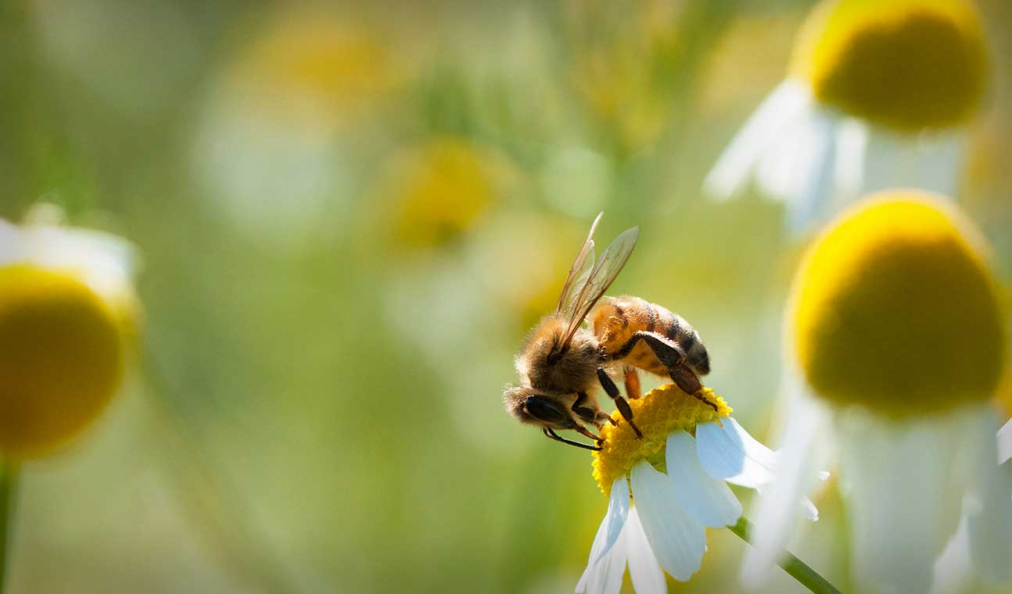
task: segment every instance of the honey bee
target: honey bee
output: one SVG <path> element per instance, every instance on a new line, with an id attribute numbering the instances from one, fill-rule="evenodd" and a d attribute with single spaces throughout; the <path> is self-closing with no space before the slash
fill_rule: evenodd
<path id="1" fill-rule="evenodd" d="M 608 297 L 604 294 L 625 265 L 638 240 L 638 226 L 622 232 L 595 260 L 593 235 L 603 213 L 592 224 L 589 234 L 570 270 L 554 312 L 544 317 L 529 335 L 515 362 L 521 385 L 505 389 L 504 399 L 508 412 L 523 423 L 540 426 L 544 435 L 556 441 L 591 450 L 600 450 L 601 439 L 585 426 L 593 424 L 599 431 L 605 422 L 615 422 L 598 405 L 596 393 L 600 384 L 639 438 L 643 435 L 634 423 L 632 410 L 612 379 L 612 374 L 622 374 L 627 397 L 635 400 L 640 394 L 638 369 L 660 376 L 668 376 L 685 392 L 716 408 L 700 391 L 702 387 L 699 376 L 709 373 L 709 357 L 699 334 L 681 317 L 662 307 L 633 296 Z M 594 446 L 560 437 L 555 430 L 574 430 L 599 444 Z M 589 319 L 589 327 L 582 326 Z"/>

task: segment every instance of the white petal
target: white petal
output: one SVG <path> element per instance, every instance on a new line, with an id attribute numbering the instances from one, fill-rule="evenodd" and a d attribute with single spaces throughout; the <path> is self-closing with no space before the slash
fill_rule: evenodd
<path id="1" fill-rule="evenodd" d="M 866 150 L 864 160 L 864 177 L 862 187 L 862 192 L 873 192 L 895 187 L 898 179 L 906 176 L 902 174 L 903 145 L 895 135 L 884 133 L 881 128 L 875 126 L 869 128 Z"/>
<path id="2" fill-rule="evenodd" d="M 905 592 L 925 592 L 930 585 L 930 572 L 937 549 L 938 518 L 941 497 L 939 491 L 945 487 L 937 482 L 945 475 L 929 468 L 919 460 L 905 460 L 890 451 L 886 444 L 900 445 L 897 440 L 876 439 L 875 435 L 853 436 L 841 430 L 841 474 L 847 478 L 851 486 L 849 500 L 852 511 L 851 525 L 854 574 L 863 588 L 876 591 Z M 903 448 L 904 455 L 923 455 Z M 924 462 L 929 460 L 925 451 Z"/>
<path id="3" fill-rule="evenodd" d="M 753 168 L 762 155 L 777 141 L 783 129 L 790 126 L 792 121 L 811 105 L 811 93 L 804 82 L 788 78 L 772 91 L 749 118 L 718 159 L 704 181 L 704 190 L 719 200 L 727 199 L 741 191 L 749 178 Z"/>
<path id="4" fill-rule="evenodd" d="M 952 196 L 957 188 L 964 152 L 964 135 L 960 133 L 948 133 L 916 135 L 898 134 L 873 125 L 870 129 L 864 163 L 865 175 L 863 189 L 865 193 L 897 187 L 908 187 L 921 189 Z"/>
<path id="5" fill-rule="evenodd" d="M 837 158 L 836 154 L 838 129 L 838 120 L 818 110 L 813 110 L 808 133 L 810 137 L 806 145 L 797 149 L 807 151 L 790 166 L 782 165 L 792 172 L 790 187 L 784 189 L 788 209 L 787 216 L 788 229 L 799 233 L 824 218 L 823 213 L 827 208 L 835 182 L 834 175 Z"/>
<path id="6" fill-rule="evenodd" d="M 968 592 L 973 580 L 973 564 L 970 556 L 967 524 L 965 519 L 960 523 L 955 536 L 951 539 L 942 553 L 936 560 L 933 569 L 934 578 L 930 594 L 955 594 Z"/>
<path id="7" fill-rule="evenodd" d="M 0 266 L 22 259 L 21 250 L 22 243 L 20 231 L 18 227 L 0 218 Z"/>
<path id="8" fill-rule="evenodd" d="M 620 538 L 605 556 L 598 564 L 589 581 L 587 594 L 620 594 L 626 563 L 628 557 L 624 541 Z"/>
<path id="9" fill-rule="evenodd" d="M 706 547 L 704 527 L 686 513 L 678 504 L 674 488 L 667 476 L 657 471 L 647 461 L 641 461 L 631 470 L 632 490 L 647 539 L 661 566 L 676 580 L 686 581 L 699 569 Z"/>
<path id="10" fill-rule="evenodd" d="M 817 522 L 819 518 L 819 513 L 817 508 L 813 502 L 808 498 L 806 497 L 802 499 L 801 506 L 801 516 L 802 518 L 812 522 Z"/>
<path id="11" fill-rule="evenodd" d="M 969 546 L 975 566 L 984 581 L 993 585 L 1012 579 L 1012 462 L 995 463 L 999 445 L 997 439 L 988 439 L 997 424 L 997 419 L 990 407 L 982 406 L 979 410 L 978 423 L 967 428 L 971 433 L 961 437 L 964 441 L 972 442 L 981 433 L 986 437 L 979 441 L 979 449 L 976 455 L 976 475 L 971 479 L 973 484 L 963 500 L 963 511 L 967 529 Z"/>
<path id="12" fill-rule="evenodd" d="M 967 141 L 965 134 L 959 133 L 941 133 L 935 136 L 926 135 L 919 139 L 918 153 L 913 176 L 920 183 L 914 186 L 946 196 L 955 197 L 959 189 L 959 180 L 962 173 Z"/>
<path id="13" fill-rule="evenodd" d="M 750 488 L 755 488 L 773 480 L 776 456 L 774 452 L 756 440 L 732 418 L 724 418 L 721 423 L 709 423 L 698 425 L 696 429 L 696 446 L 698 458 L 703 467 L 712 477 Z"/>
<path id="14" fill-rule="evenodd" d="M 608 526 L 610 521 L 607 515 L 599 527 L 592 546 L 587 566 L 575 589 L 576 593 L 599 594 L 619 594 L 621 587 L 627 555 L 625 543 L 622 535 L 614 542 L 608 551 L 601 555 L 607 541 Z"/>
<path id="15" fill-rule="evenodd" d="M 1012 458 L 1012 419 L 1004 424 L 997 434 L 998 440 L 998 463 L 1000 464 Z"/>
<path id="16" fill-rule="evenodd" d="M 755 515 L 755 529 L 753 533 L 753 547 L 747 549 L 742 570 L 742 580 L 746 585 L 755 586 L 764 582 L 771 567 L 781 556 L 793 533 L 799 515 L 797 509 L 804 496 L 817 482 L 817 468 L 822 465 L 823 451 L 820 442 L 828 431 L 829 413 L 819 404 L 806 395 L 802 394 L 800 379 L 794 379 L 789 415 L 785 431 L 784 445 L 780 452 L 774 480 L 759 497 Z"/>
<path id="17" fill-rule="evenodd" d="M 612 547 L 619 538 L 628 515 L 630 498 L 627 479 L 624 475 L 613 482 L 610 495 L 609 504 L 605 520 L 608 526 L 606 539 L 602 550 L 595 561 L 600 560 Z"/>
<path id="18" fill-rule="evenodd" d="M 135 248 L 124 239 L 105 233 L 82 229 L 44 225 L 29 225 L 21 228 L 19 255 L 26 260 L 46 267 L 64 269 L 80 275 L 82 281 L 104 298 L 120 302 L 132 293 L 131 285 L 136 266 L 137 257 Z"/>
<path id="19" fill-rule="evenodd" d="M 1007 462 L 1002 465 L 985 470 L 981 487 L 980 512 L 968 516 L 967 525 L 970 548 L 975 565 L 984 581 L 993 586 L 1012 579 L 1012 462 Z"/>
<path id="20" fill-rule="evenodd" d="M 801 112 L 786 126 L 781 130 L 777 139 L 762 156 L 756 166 L 756 182 L 765 194 L 788 203 L 796 203 L 804 190 L 805 182 L 816 163 L 816 158 L 822 144 L 819 127 L 814 113 L 817 109 L 814 105 Z"/>
<path id="21" fill-rule="evenodd" d="M 818 509 L 812 501 L 805 496 L 800 502 L 798 509 L 798 513 L 801 518 L 811 522 L 817 522 L 819 519 L 819 513 Z M 758 487 L 754 490 L 761 495 L 763 492 L 763 487 Z M 820 480 L 826 480 L 821 477 L 823 476 L 828 476 L 827 472 L 821 472 L 819 475 Z"/>
<path id="22" fill-rule="evenodd" d="M 1000 459 L 995 465 L 996 442 L 985 439 L 979 442 L 980 448 L 976 455 L 977 460 L 959 460 L 959 464 L 975 468 L 974 483 L 963 499 L 963 516 L 956 533 L 934 565 L 933 594 L 951 594 L 968 591 L 976 576 L 993 586 L 1012 579 L 1012 464 Z M 969 431 L 990 434 L 997 423 L 993 413 L 986 407 L 981 407 L 976 425 L 968 425 Z M 974 433 L 968 433 L 965 440 L 975 442 Z"/>
<path id="23" fill-rule="evenodd" d="M 742 506 L 723 480 L 716 479 L 705 472 L 699 462 L 694 438 L 685 431 L 680 430 L 669 434 L 666 446 L 666 462 L 667 474 L 675 490 L 676 498 L 681 507 L 704 526 L 717 528 L 735 524 L 742 513 Z"/>
<path id="24" fill-rule="evenodd" d="M 990 442 L 993 461 L 993 428 L 988 431 L 979 431 L 978 415 L 956 410 L 944 416 L 895 422 L 881 419 L 871 414 L 860 415 L 854 412 L 841 418 L 838 426 L 842 476 L 846 478 L 851 516 L 852 546 L 855 574 L 867 589 L 897 592 L 926 592 L 932 583 L 934 561 L 955 531 L 962 500 L 972 473 L 966 469 L 977 466 L 965 453 L 980 451 L 980 441 Z"/>
<path id="25" fill-rule="evenodd" d="M 604 550 L 604 545 L 607 539 L 607 527 L 609 520 L 606 514 L 599 527 L 592 545 L 587 565 L 576 587 L 576 592 L 579 593 L 585 592 L 590 578 L 594 571 L 596 565 L 595 560 L 600 556 L 600 552 Z"/>
<path id="26" fill-rule="evenodd" d="M 833 192 L 828 207 L 828 214 L 838 212 L 848 205 L 852 201 L 863 195 L 864 161 L 869 133 L 867 124 L 863 121 L 855 118 L 845 118 L 839 123 L 836 139 L 836 157 Z"/>
<path id="27" fill-rule="evenodd" d="M 630 577 L 637 594 L 666 594 L 667 590 L 665 576 L 653 551 L 648 541 L 635 506 L 630 511 L 623 537 L 627 551 Z"/>

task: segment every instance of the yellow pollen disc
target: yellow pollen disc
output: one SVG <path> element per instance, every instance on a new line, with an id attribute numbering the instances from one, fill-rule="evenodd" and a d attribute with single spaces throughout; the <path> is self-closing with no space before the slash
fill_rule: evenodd
<path id="1" fill-rule="evenodd" d="M 87 286 L 69 275 L 30 265 L 0 266 L 0 453 L 18 458 L 32 457 L 46 453 L 75 436 L 97 417 L 117 390 L 123 374 L 123 349 L 117 315 Z"/>
<path id="2" fill-rule="evenodd" d="M 943 411 L 965 402 L 993 398 L 1006 368 L 1009 314 L 980 249 L 984 239 L 944 198 L 911 190 L 883 192 L 857 206 L 836 222 L 811 247 L 795 279 L 788 315 L 794 354 L 807 383 L 816 394 L 836 404 L 858 404 L 892 417 Z"/>
<path id="3" fill-rule="evenodd" d="M 810 82 L 814 95 L 821 103 L 834 106 L 847 113 L 899 131 L 912 132 L 928 128 L 943 128 L 964 123 L 976 112 L 987 83 L 987 53 L 984 33 L 979 14 L 967 0 L 824 0 L 811 14 L 796 43 L 792 66 L 793 73 Z"/>
<path id="4" fill-rule="evenodd" d="M 604 442 L 601 450 L 593 453 L 593 475 L 603 493 L 607 496 L 615 480 L 627 474 L 637 462 L 647 458 L 653 465 L 663 462 L 666 443 L 669 434 L 677 430 L 685 430 L 693 433 L 697 424 L 710 422 L 729 416 L 733 409 L 727 406 L 726 402 L 706 387 L 699 393 L 717 406 L 719 410 L 715 410 L 695 397 L 687 394 L 672 383 L 656 388 L 640 398 L 628 401 L 633 412 L 633 421 L 643 434 L 642 439 L 638 438 L 628 423 L 615 411 L 612 416 L 618 425 L 606 425 L 601 432 Z"/>

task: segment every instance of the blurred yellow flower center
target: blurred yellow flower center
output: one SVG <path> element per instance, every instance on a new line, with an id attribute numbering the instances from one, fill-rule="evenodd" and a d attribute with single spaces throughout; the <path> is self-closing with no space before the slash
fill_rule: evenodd
<path id="1" fill-rule="evenodd" d="M 723 399 L 715 395 L 711 389 L 704 388 L 700 394 L 718 406 L 718 412 L 697 398 L 684 392 L 672 383 L 656 388 L 640 398 L 629 401 L 635 423 L 643 434 L 642 440 L 637 437 L 630 426 L 617 411 L 612 414 L 617 425 L 606 425 L 601 432 L 604 442 L 601 450 L 593 453 L 593 475 L 603 493 L 608 496 L 614 480 L 627 474 L 638 461 L 646 459 L 655 464 L 663 462 L 666 443 L 669 434 L 677 430 L 694 431 L 697 424 L 710 422 L 729 416 L 732 410 Z"/>
<path id="2" fill-rule="evenodd" d="M 465 141 L 453 139 L 440 139 L 430 143 L 401 163 L 394 173 L 396 188 L 396 209 L 394 229 L 399 240 L 411 247 L 426 247 L 440 244 L 454 238 L 473 224 L 492 204 L 495 198 L 500 171 L 495 159 Z"/>
<path id="3" fill-rule="evenodd" d="M 927 128 L 941 128 L 964 123 L 975 114 L 987 82 L 987 57 L 983 30 L 977 10 L 965 0 L 825 0 L 810 16 L 796 43 L 792 71 L 810 83 L 815 96 L 820 102 L 837 107 L 849 114 L 901 131 L 911 132 Z"/>
<path id="4" fill-rule="evenodd" d="M 859 404 L 893 417 L 947 410 L 963 402 L 984 400 L 994 396 L 1006 364 L 1008 315 L 986 262 L 978 250 L 978 234 L 940 198 L 914 191 L 889 191 L 861 204 L 831 227 L 811 248 L 797 275 L 789 310 L 795 355 L 809 386 L 821 397 L 838 404 Z"/>
<path id="5" fill-rule="evenodd" d="M 73 437 L 98 416 L 119 386 L 123 372 L 123 347 L 115 314 L 91 289 L 71 276 L 31 265 L 0 266 L 0 453 L 20 458 L 43 454 Z"/>
<path id="6" fill-rule="evenodd" d="M 286 8 L 271 22 L 267 30 L 251 36 L 251 42 L 229 74 L 246 107 L 264 110 L 273 118 L 317 131 L 357 123 L 369 116 L 391 91 L 395 89 L 401 77 L 398 64 L 381 32 L 349 15 L 336 14 L 324 9 L 292 6 Z"/>

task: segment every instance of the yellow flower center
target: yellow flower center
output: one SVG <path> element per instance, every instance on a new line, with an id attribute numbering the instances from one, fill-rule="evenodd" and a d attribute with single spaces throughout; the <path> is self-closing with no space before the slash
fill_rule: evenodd
<path id="1" fill-rule="evenodd" d="M 986 85 L 987 73 L 987 54 L 983 30 L 978 13 L 966 0 L 825 0 L 813 12 L 799 35 L 792 66 L 793 73 L 809 81 L 815 96 L 820 102 L 837 107 L 850 114 L 901 131 L 911 132 L 927 128 L 941 128 L 964 123 L 975 113 Z"/>
<path id="2" fill-rule="evenodd" d="M 72 438 L 97 417 L 117 390 L 123 374 L 123 349 L 117 316 L 89 287 L 69 275 L 30 265 L 0 266 L 0 453 L 20 458 L 43 454 Z"/>
<path id="3" fill-rule="evenodd" d="M 697 424 L 712 422 L 720 418 L 728 417 L 733 410 L 710 389 L 704 388 L 699 394 L 718 406 L 717 411 L 694 396 L 687 394 L 672 383 L 656 388 L 640 398 L 629 401 L 635 423 L 643 435 L 642 439 L 637 437 L 630 426 L 617 411 L 612 414 L 617 425 L 606 425 L 601 432 L 604 442 L 601 450 L 593 453 L 593 475 L 603 493 L 607 496 L 615 480 L 629 473 L 633 466 L 641 460 L 646 459 L 656 465 L 663 465 L 667 438 L 675 430 L 685 430 L 693 433 Z"/>
<path id="4" fill-rule="evenodd" d="M 977 246 L 984 242 L 976 231 L 940 197 L 910 190 L 885 192 L 853 209 L 824 233 L 810 249 L 796 277 L 788 314 L 796 359 L 810 387 L 821 397 L 838 404 L 860 404 L 893 417 L 947 410 L 963 402 L 984 400 L 994 396 L 1007 360 L 1008 315 L 988 266 Z"/>
<path id="5" fill-rule="evenodd" d="M 248 106 L 265 111 L 268 117 L 315 131 L 326 130 L 366 119 L 402 79 L 401 68 L 382 32 L 352 17 L 318 9 L 288 8 L 273 17 L 269 28 L 253 39 L 230 72 L 230 80 Z"/>
<path id="6" fill-rule="evenodd" d="M 394 230 L 399 241 L 410 247 L 427 247 L 441 244 L 454 238 L 473 224 L 494 203 L 503 166 L 489 155 L 466 142 L 454 139 L 440 139 L 423 147 L 419 153 L 413 154 L 395 168 L 393 181 L 395 198 Z"/>

